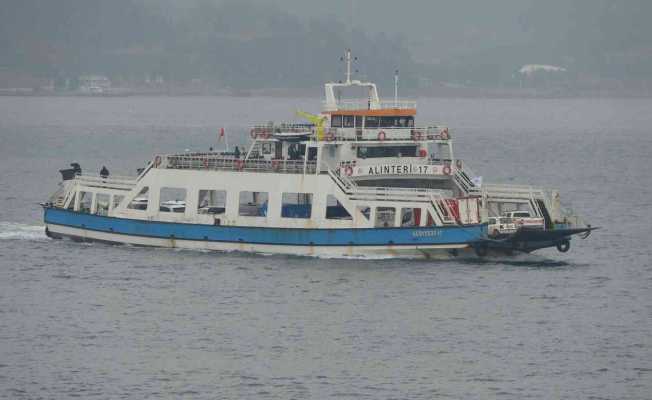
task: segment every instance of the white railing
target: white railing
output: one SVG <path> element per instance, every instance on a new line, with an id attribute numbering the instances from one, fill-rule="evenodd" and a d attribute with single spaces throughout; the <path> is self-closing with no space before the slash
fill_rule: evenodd
<path id="1" fill-rule="evenodd" d="M 377 141 L 380 137 L 384 141 L 403 141 L 407 140 L 416 141 L 446 141 L 450 139 L 450 135 L 447 127 L 441 126 L 427 126 L 421 127 L 399 126 L 394 126 L 390 127 L 376 127 L 372 128 L 348 127 L 341 128 L 333 127 L 323 127 L 323 137 L 318 138 L 323 141 Z M 306 124 L 283 124 L 277 124 L 257 125 L 251 129 L 250 134 L 253 139 L 264 139 L 277 138 L 289 135 L 303 135 L 310 136 L 313 140 L 317 139 L 317 130 L 314 125 Z"/>
<path id="2" fill-rule="evenodd" d="M 137 181 L 135 177 L 112 175 L 107 176 L 109 177 L 103 177 L 99 175 L 89 174 L 83 174 L 75 177 L 74 182 L 80 185 L 91 187 L 98 187 L 119 190 L 130 190 L 135 186 Z"/>
<path id="3" fill-rule="evenodd" d="M 359 110 L 390 109 L 416 109 L 417 105 L 417 102 L 412 100 L 404 100 L 392 101 L 394 100 L 375 102 L 371 102 L 368 100 L 363 99 L 359 100 L 343 100 L 337 101 L 334 105 L 324 101 L 322 103 L 324 111 L 336 111 L 340 110 L 344 111 Z"/>
<path id="4" fill-rule="evenodd" d="M 310 173 L 314 174 L 316 171 L 316 162 L 312 161 L 305 162 L 302 160 L 282 160 L 250 159 L 240 158 L 230 155 L 226 155 L 207 153 L 190 153 L 188 154 L 182 154 L 159 156 L 155 159 L 155 168 L 166 169 L 197 170 L 216 170 L 275 173 L 303 174 L 305 165 L 305 173 Z"/>

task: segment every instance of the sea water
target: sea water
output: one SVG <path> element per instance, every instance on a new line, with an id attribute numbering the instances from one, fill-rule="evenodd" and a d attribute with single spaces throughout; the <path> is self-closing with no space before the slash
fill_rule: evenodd
<path id="1" fill-rule="evenodd" d="M 55 241 L 44 237 L 40 203 L 56 189 L 60 170 L 77 161 L 85 171 L 96 172 L 104 165 L 114 174 L 133 174 L 157 153 L 223 148 L 217 134 L 224 126 L 230 147 L 246 145 L 249 124 L 291 119 L 296 108 L 318 112 L 318 98 L 138 97 L 112 98 L 48 97 L 0 97 L 0 397 L 11 399 L 56 398 L 122 398 L 401 399 L 464 398 L 547 399 L 551 398 L 650 399 L 652 388 L 652 99 L 419 99 L 418 122 L 448 124 L 458 154 L 487 182 L 531 184 L 560 189 L 563 201 L 599 229 L 587 240 L 574 239 L 569 253 L 546 250 L 508 260 L 449 262 L 382 260 L 343 260 L 184 251 Z"/>

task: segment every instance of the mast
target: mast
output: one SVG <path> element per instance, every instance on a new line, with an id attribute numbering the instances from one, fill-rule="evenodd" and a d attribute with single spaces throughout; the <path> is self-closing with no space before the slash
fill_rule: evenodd
<path id="1" fill-rule="evenodd" d="M 399 74 L 399 70 L 397 69 L 395 70 L 394 81 L 394 103 L 395 107 L 398 107 L 398 92 Z"/>
<path id="2" fill-rule="evenodd" d="M 346 63 L 347 67 L 346 74 L 346 84 L 349 85 L 351 84 L 351 50 L 350 48 L 346 50 Z"/>

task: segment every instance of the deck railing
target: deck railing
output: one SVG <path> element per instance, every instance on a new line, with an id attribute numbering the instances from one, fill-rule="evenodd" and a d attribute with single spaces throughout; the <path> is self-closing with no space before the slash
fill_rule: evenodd
<path id="1" fill-rule="evenodd" d="M 367 100 L 340 100 L 335 103 L 335 107 L 324 100 L 322 103 L 324 111 L 336 111 L 340 110 L 344 111 L 351 110 L 386 109 L 416 109 L 417 105 L 417 102 L 412 100 L 404 100 L 392 101 L 394 100 L 381 101 L 378 103 L 374 103 Z"/>
<path id="2" fill-rule="evenodd" d="M 74 183 L 75 182 L 81 185 L 92 187 L 98 187 L 119 190 L 131 190 L 135 185 L 137 181 L 135 177 L 122 176 L 116 175 L 110 175 L 106 177 L 103 177 L 99 175 L 91 174 L 83 174 L 75 177 Z"/>
<path id="3" fill-rule="evenodd" d="M 155 168 L 170 169 L 205 170 L 217 170 L 259 172 L 296 174 L 309 173 L 315 174 L 316 170 L 316 162 L 312 161 L 305 162 L 302 160 L 274 160 L 237 158 L 231 155 L 226 155 L 211 153 L 189 153 L 187 154 L 181 154 L 161 156 L 157 156 L 154 162 Z"/>
<path id="4" fill-rule="evenodd" d="M 322 141 L 377 141 L 381 139 L 385 141 L 446 141 L 450 139 L 450 135 L 447 127 L 433 126 L 427 126 L 423 127 L 390 127 L 364 128 L 345 127 L 347 128 L 324 127 L 323 132 Z M 266 125 L 254 126 L 250 132 L 253 139 L 272 139 L 276 135 L 281 137 L 285 134 L 304 134 L 313 138 L 317 138 L 317 132 L 314 126 L 301 124 L 295 125 L 288 124 L 272 125 Z"/>

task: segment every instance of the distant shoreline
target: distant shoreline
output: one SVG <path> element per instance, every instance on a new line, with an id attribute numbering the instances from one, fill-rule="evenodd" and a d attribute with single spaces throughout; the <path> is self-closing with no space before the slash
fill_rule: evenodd
<path id="1" fill-rule="evenodd" d="M 535 88 L 499 88 L 461 87 L 457 88 L 445 87 L 423 89 L 407 89 L 401 92 L 401 97 L 422 98 L 489 98 L 544 99 L 567 98 L 652 98 L 652 91 L 646 88 L 632 89 L 597 88 L 573 89 L 551 88 L 547 89 Z M 322 87 L 315 87 L 311 88 L 291 89 L 220 90 L 142 90 L 120 89 L 107 92 L 94 94 L 71 91 L 64 92 L 43 90 L 25 89 L 0 89 L 0 97 L 66 97 L 99 98 L 136 97 L 234 97 L 238 98 L 257 97 L 285 98 L 292 97 L 316 97 L 321 96 Z"/>

